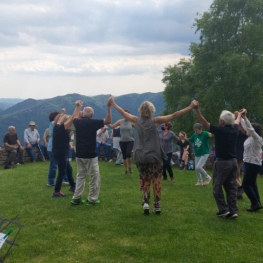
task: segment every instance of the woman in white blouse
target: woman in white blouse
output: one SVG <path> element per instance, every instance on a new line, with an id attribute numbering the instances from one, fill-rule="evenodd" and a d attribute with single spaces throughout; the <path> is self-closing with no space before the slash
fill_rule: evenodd
<path id="1" fill-rule="evenodd" d="M 256 180 L 257 180 L 257 174 L 259 173 L 261 166 L 261 154 L 263 142 L 261 135 L 261 126 L 255 122 L 251 124 L 246 115 L 247 112 L 244 108 L 242 111 L 242 116 L 241 123 L 242 127 L 246 130 L 248 137 L 244 143 L 244 152 L 243 159 L 245 167 L 245 173 L 243 179 L 242 186 L 244 191 L 250 200 L 252 206 L 246 210 L 250 212 L 256 211 L 263 208 L 261 204 Z"/>

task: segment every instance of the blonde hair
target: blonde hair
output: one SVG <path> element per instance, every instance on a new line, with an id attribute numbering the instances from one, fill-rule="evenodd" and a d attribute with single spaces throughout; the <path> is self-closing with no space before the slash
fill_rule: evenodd
<path id="1" fill-rule="evenodd" d="M 148 118 L 153 116 L 155 112 L 155 107 L 152 103 L 148 101 L 144 101 L 140 106 L 138 110 L 138 111 L 142 117 L 148 117 Z"/>
<path id="2" fill-rule="evenodd" d="M 179 132 L 179 136 L 181 132 L 182 136 L 183 135 L 185 140 L 188 141 L 190 139 L 187 138 L 187 134 L 185 132 L 181 131 Z"/>
<path id="3" fill-rule="evenodd" d="M 64 114 L 60 116 L 58 122 L 58 124 L 62 124 L 69 120 L 71 117 L 71 115 Z"/>

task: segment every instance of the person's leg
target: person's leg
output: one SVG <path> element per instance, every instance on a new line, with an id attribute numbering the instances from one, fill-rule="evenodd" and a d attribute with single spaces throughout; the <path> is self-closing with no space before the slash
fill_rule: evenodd
<path id="1" fill-rule="evenodd" d="M 100 191 L 100 181 L 101 183 L 99 167 L 98 162 L 98 157 L 90 159 L 89 160 L 86 166 L 87 171 L 90 176 L 89 187 L 89 192 L 88 196 L 87 201 L 91 203 L 96 203 L 94 202 L 99 201 L 98 199 Z"/>
<path id="2" fill-rule="evenodd" d="M 167 180 L 166 167 L 166 161 L 167 160 L 163 159 L 163 167 L 162 172 L 163 180 Z"/>
<path id="3" fill-rule="evenodd" d="M 247 196 L 250 200 L 251 204 L 251 207 L 260 203 L 258 191 L 256 183 L 257 175 L 260 169 L 260 166 L 254 164 L 246 163 L 245 164 L 245 173 L 243 179 L 242 185 L 243 189 Z"/>
<path id="4" fill-rule="evenodd" d="M 171 164 L 172 154 L 173 153 L 168 153 L 166 154 L 168 158 L 167 159 L 165 162 L 166 166 L 165 166 L 169 174 L 170 178 L 173 183 L 174 179 L 174 176 Z"/>
<path id="5" fill-rule="evenodd" d="M 48 176 L 48 185 L 52 186 L 54 185 L 55 175 L 56 177 L 57 164 L 55 160 L 52 152 L 48 151 L 49 158 L 50 162 Z"/>
<path id="6" fill-rule="evenodd" d="M 154 204 L 155 213 L 159 214 L 161 211 L 161 194 L 162 184 L 161 179 L 162 171 L 162 167 L 158 165 L 154 164 L 153 164 L 151 168 L 151 178 L 153 186 Z"/>
<path id="7" fill-rule="evenodd" d="M 61 189 L 63 178 L 63 177 L 65 173 L 67 161 L 67 156 L 61 155 L 63 156 L 59 155 L 54 157 L 57 163 L 58 167 L 58 174 L 55 186 L 55 193 L 59 193 Z"/>
<path id="8" fill-rule="evenodd" d="M 104 160 L 107 161 L 109 156 L 109 149 L 108 144 L 104 143 L 106 144 L 103 144 L 104 156 Z"/>
<path id="9" fill-rule="evenodd" d="M 137 168 L 139 173 L 140 187 L 140 191 L 142 195 L 142 205 L 147 204 L 149 205 L 150 203 L 150 191 L 151 177 L 151 173 L 150 175 L 149 170 L 146 164 L 140 164 L 136 163 Z"/>
<path id="10" fill-rule="evenodd" d="M 128 171 L 131 175 L 132 171 L 131 167 L 132 163 L 132 152 L 134 144 L 134 141 L 131 141 L 127 143 L 126 153 L 128 162 Z"/>
<path id="11" fill-rule="evenodd" d="M 73 149 L 69 148 L 68 155 L 69 161 L 73 160 L 72 159 L 73 153 Z"/>
<path id="12" fill-rule="evenodd" d="M 100 147 L 101 143 L 97 142 L 96 143 L 96 151 L 99 161 L 101 158 L 100 151 Z"/>
<path id="13" fill-rule="evenodd" d="M 116 160 L 115 164 L 119 164 L 118 165 L 123 163 L 123 156 L 120 150 L 115 148 L 114 150 L 116 154 Z"/>
<path id="14" fill-rule="evenodd" d="M 201 174 L 199 170 L 200 164 L 199 166 L 200 157 L 196 156 L 195 157 L 195 169 L 197 180 L 196 186 L 197 185 L 202 185 L 203 181 L 202 183 L 202 178 Z"/>
<path id="15" fill-rule="evenodd" d="M 10 149 L 6 150 L 7 154 L 7 155 L 4 165 L 4 169 L 8 169 L 12 168 L 12 161 L 14 161 L 16 157 L 16 150 L 8 150 Z"/>
<path id="16" fill-rule="evenodd" d="M 229 212 L 229 208 L 225 200 L 225 199 L 222 187 L 226 179 L 230 173 L 232 169 L 232 165 L 230 166 L 228 161 L 221 161 L 217 160 L 214 162 L 213 175 L 213 194 L 220 214 L 230 213 Z"/>
<path id="17" fill-rule="evenodd" d="M 75 184 L 73 176 L 73 170 L 71 165 L 67 157 L 66 159 L 66 170 L 67 178 L 69 183 L 72 188 L 75 188 Z"/>
<path id="18" fill-rule="evenodd" d="M 120 141 L 120 146 L 123 157 L 123 162 L 125 170 L 125 174 L 128 174 L 128 162 L 126 152 L 127 146 L 127 142 L 124 142 Z"/>
<path id="19" fill-rule="evenodd" d="M 209 154 L 205 154 L 205 155 L 198 157 L 199 158 L 198 163 L 197 162 L 195 166 L 196 172 L 198 172 L 200 174 L 201 180 L 202 178 L 203 176 L 204 178 L 203 186 L 204 185 L 208 185 L 210 183 L 211 179 L 211 178 L 207 173 L 203 167 L 205 164 L 209 156 Z"/>
<path id="20" fill-rule="evenodd" d="M 26 147 L 26 151 L 28 155 L 29 155 L 32 162 L 35 162 L 36 160 L 35 155 L 33 151 L 33 147 L 32 149 L 33 145 L 32 144 L 32 148 L 31 146 L 30 148 Z"/>
<path id="21" fill-rule="evenodd" d="M 22 164 L 24 163 L 24 150 L 21 151 L 20 148 L 17 153 L 18 161 L 21 165 Z"/>
<path id="22" fill-rule="evenodd" d="M 236 214 L 238 213 L 237 200 L 237 192 L 236 177 L 237 167 L 237 163 L 236 159 L 231 159 L 233 160 L 228 161 L 230 168 L 232 165 L 232 168 L 229 173 L 223 185 L 226 193 L 227 204 L 231 215 Z"/>
<path id="23" fill-rule="evenodd" d="M 87 161 L 88 163 L 88 159 L 76 158 L 77 167 L 77 171 L 76 182 L 75 191 L 73 197 L 73 199 L 80 199 L 83 193 L 85 186 L 85 181 L 87 172 L 86 165 Z"/>
<path id="24" fill-rule="evenodd" d="M 188 169 L 187 168 L 189 156 L 189 152 L 188 151 L 184 151 L 182 159 L 184 162 L 184 170 Z"/>

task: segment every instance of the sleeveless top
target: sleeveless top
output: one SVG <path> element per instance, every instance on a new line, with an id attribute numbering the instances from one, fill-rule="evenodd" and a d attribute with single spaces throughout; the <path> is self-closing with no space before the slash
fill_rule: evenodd
<path id="1" fill-rule="evenodd" d="M 134 144 L 133 155 L 133 159 L 135 163 L 140 163 L 147 164 L 145 163 L 163 165 L 163 158 L 166 159 L 167 157 L 161 148 L 160 140 L 158 131 L 153 121 L 153 118 L 147 118 L 141 117 L 137 119 L 136 126 L 136 135 Z"/>
<path id="2" fill-rule="evenodd" d="M 132 128 L 132 123 L 130 121 L 126 121 L 125 119 L 121 121 L 120 128 L 120 134 L 121 136 L 120 141 L 125 142 L 135 141 L 134 140 L 134 139 L 132 135 L 133 127 Z"/>

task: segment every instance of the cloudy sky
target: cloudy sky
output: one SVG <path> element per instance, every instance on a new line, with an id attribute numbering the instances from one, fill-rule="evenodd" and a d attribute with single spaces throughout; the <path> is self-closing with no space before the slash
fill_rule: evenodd
<path id="1" fill-rule="evenodd" d="M 164 87 L 161 81 L 163 68 L 177 63 L 180 58 L 189 56 L 189 48 L 190 42 L 198 42 L 198 36 L 192 26 L 197 15 L 209 10 L 212 0 L 115 0 L 0 0 L 0 98 L 30 98 L 39 99 L 74 93 L 90 96 L 105 94 L 121 95 L 131 93 L 158 92 L 163 91 Z"/>

